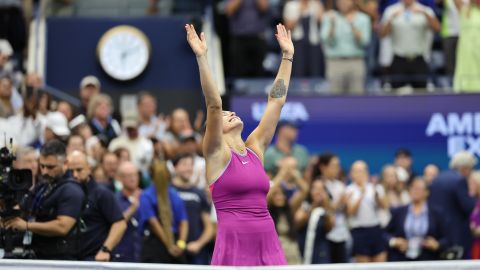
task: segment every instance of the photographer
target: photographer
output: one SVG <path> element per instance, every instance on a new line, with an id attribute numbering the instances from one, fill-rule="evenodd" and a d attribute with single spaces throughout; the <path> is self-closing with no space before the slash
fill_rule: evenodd
<path id="1" fill-rule="evenodd" d="M 91 170 L 88 163 L 87 156 L 83 153 L 79 151 L 75 151 L 67 156 L 67 167 L 74 177 L 84 188 L 87 194 L 88 202 L 82 214 L 82 218 L 85 222 L 87 228 L 83 235 L 81 245 L 80 254 L 79 259 L 84 260 L 108 261 L 112 260 L 112 250 L 120 241 L 127 227 L 126 223 L 119 205 L 116 200 L 114 194 L 104 186 L 97 184 L 91 175 Z"/>
<path id="2" fill-rule="evenodd" d="M 41 147 L 39 165 L 43 182 L 36 189 L 31 208 L 31 218 L 27 220 L 17 217 L 7 220 L 4 224 L 6 228 L 18 231 L 31 231 L 33 234 L 32 243 L 32 247 L 38 259 L 73 260 L 77 258 L 79 235 L 79 221 L 83 207 L 85 195 L 80 185 L 69 178 L 65 174 L 66 153 L 64 144 L 57 140 L 51 140 Z"/>

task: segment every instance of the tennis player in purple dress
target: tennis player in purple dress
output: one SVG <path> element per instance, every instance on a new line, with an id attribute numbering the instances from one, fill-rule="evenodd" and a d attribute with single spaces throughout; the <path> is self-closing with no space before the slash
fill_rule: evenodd
<path id="1" fill-rule="evenodd" d="M 276 232 L 274 224 L 267 208 L 266 196 L 269 190 L 269 179 L 263 168 L 263 159 L 265 150 L 272 140 L 280 115 L 283 105 L 285 104 L 292 66 L 294 51 L 291 35 L 280 23 L 277 27 L 276 37 L 282 51 L 282 59 L 279 70 L 268 96 L 268 103 L 262 118 L 258 126 L 248 137 L 246 141 L 242 140 L 243 121 L 233 112 L 222 110 L 222 101 L 207 62 L 207 44 L 203 32 L 199 37 L 192 25 L 186 25 L 187 40 L 196 56 L 199 68 L 201 84 L 206 103 L 207 110 L 206 131 L 203 143 L 203 152 L 206 159 L 206 172 L 218 218 L 218 226 L 214 252 L 211 264 L 216 265 L 247 266 L 266 265 L 283 265 L 287 263 Z"/>

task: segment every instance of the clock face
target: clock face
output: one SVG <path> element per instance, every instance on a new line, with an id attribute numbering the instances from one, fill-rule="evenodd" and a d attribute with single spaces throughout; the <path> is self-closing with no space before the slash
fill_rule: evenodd
<path id="1" fill-rule="evenodd" d="M 100 40 L 97 47 L 97 51 L 100 63 L 104 71 L 110 76 L 118 80 L 126 81 L 134 78 L 138 76 L 144 71 L 148 64 L 150 56 L 150 44 L 145 34 L 136 28 L 129 26 L 118 26 L 111 29 L 104 34 Z"/>

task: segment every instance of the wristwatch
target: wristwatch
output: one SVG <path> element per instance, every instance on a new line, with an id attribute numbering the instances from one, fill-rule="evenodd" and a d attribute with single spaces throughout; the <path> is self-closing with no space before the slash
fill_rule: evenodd
<path id="1" fill-rule="evenodd" d="M 392 237 L 389 241 L 389 247 L 393 248 L 394 247 L 396 243 L 396 239 Z"/>
<path id="2" fill-rule="evenodd" d="M 111 256 L 112 252 L 107 246 L 103 245 L 101 248 L 101 251 L 104 252 L 109 253 Z"/>

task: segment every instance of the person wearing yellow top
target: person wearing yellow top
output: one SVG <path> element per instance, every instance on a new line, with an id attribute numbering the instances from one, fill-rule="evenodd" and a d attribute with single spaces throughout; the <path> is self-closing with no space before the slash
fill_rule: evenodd
<path id="1" fill-rule="evenodd" d="M 480 0 L 472 0 L 470 4 L 464 6 L 462 9 L 460 21 L 460 36 L 457 51 L 457 61 L 454 79 L 454 92 L 480 92 L 480 40 L 478 37 L 480 34 Z"/>

